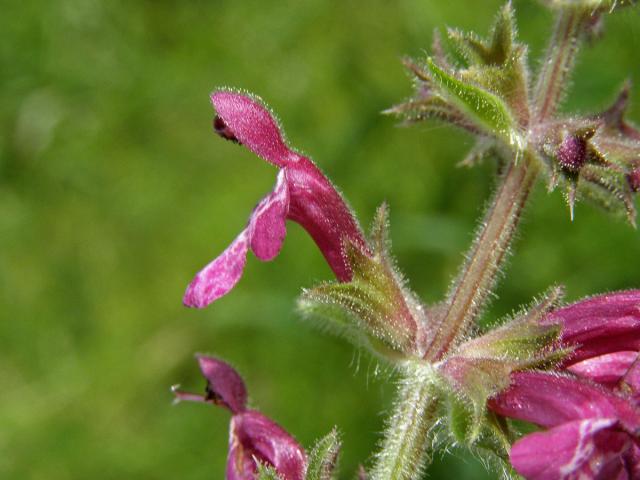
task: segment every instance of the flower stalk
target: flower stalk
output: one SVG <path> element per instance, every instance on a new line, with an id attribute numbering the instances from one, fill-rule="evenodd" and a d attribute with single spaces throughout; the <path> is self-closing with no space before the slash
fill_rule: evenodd
<path id="1" fill-rule="evenodd" d="M 545 60 L 538 75 L 534 93 L 534 123 L 542 123 L 555 113 L 564 93 L 571 74 L 584 32 L 584 28 L 592 13 L 583 6 L 566 6 L 557 10 L 554 30 L 546 52 Z"/>
<path id="2" fill-rule="evenodd" d="M 435 427 L 436 412 L 438 404 L 434 394 L 432 370 L 425 365 L 413 363 L 406 367 L 406 374 L 401 383 L 398 395 L 399 399 L 389 420 L 381 451 L 377 455 L 377 462 L 370 476 L 370 480 L 408 480 L 418 478 L 431 460 L 429 450 Z"/>
<path id="3" fill-rule="evenodd" d="M 425 360 L 438 361 L 462 338 L 493 293 L 498 275 L 506 259 L 523 211 L 540 170 L 536 155 L 531 147 L 527 147 L 520 162 L 509 161 L 492 201 L 487 209 L 478 234 L 468 253 L 456 280 L 447 296 L 442 315 L 437 325 L 437 332 L 425 355 Z M 420 421 L 406 422 L 407 418 L 414 419 L 417 412 L 428 412 L 435 407 L 433 400 L 427 393 L 430 388 L 413 369 L 402 371 L 403 377 L 381 452 L 377 456 L 373 480 L 401 480 L 418 478 L 428 457 L 429 429 L 424 423 L 429 421 L 428 415 Z M 535 131 L 534 125 L 542 122 L 554 113 L 563 93 L 563 88 L 574 64 L 587 15 L 584 10 L 568 7 L 559 10 L 554 30 L 547 52 L 547 58 L 538 77 L 533 100 L 535 114 L 528 131 Z M 514 152 L 514 159 L 518 158 L 520 152 Z"/>
<path id="4" fill-rule="evenodd" d="M 437 361 L 449 350 L 454 343 L 462 338 L 479 314 L 492 292 L 496 282 L 496 278 L 504 261 L 528 198 L 537 177 L 539 169 L 537 165 L 528 155 L 521 163 L 508 165 L 490 205 L 481 224 L 481 228 L 462 268 L 447 297 L 444 312 L 437 326 L 437 333 L 425 356 L 426 360 Z"/>

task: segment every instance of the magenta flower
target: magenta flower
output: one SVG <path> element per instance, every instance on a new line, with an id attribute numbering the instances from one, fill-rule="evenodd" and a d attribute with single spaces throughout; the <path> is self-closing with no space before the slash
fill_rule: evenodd
<path id="1" fill-rule="evenodd" d="M 518 372 L 511 375 L 511 386 L 490 402 L 490 408 L 501 415 L 537 424 L 548 430 L 527 435 L 514 444 L 510 453 L 510 460 L 516 471 L 529 480 L 610 479 L 640 479 L 640 461 L 638 445 L 638 434 L 640 430 L 640 412 L 633 401 L 586 380 L 549 373 L 535 372 Z"/>
<path id="2" fill-rule="evenodd" d="M 541 322 L 546 325 L 561 324 L 561 344 L 572 351 L 560 366 L 567 373 L 518 372 L 511 374 L 511 386 L 489 402 L 489 407 L 500 415 L 530 422 L 548 430 L 524 436 L 513 445 L 510 456 L 514 468 L 527 479 L 538 480 L 577 479 L 640 479 L 640 362 L 637 357 L 640 347 L 640 290 L 599 295 L 550 312 Z"/>
<path id="3" fill-rule="evenodd" d="M 223 406 L 232 413 L 226 475 L 226 480 L 253 480 L 257 478 L 258 463 L 273 467 L 284 480 L 304 480 L 307 462 L 305 452 L 292 436 L 281 427 L 261 413 L 246 408 L 247 394 L 243 380 L 230 365 L 213 357 L 199 356 L 198 361 L 203 375 L 207 381 L 206 396 L 183 392 L 174 388 L 174 392 L 178 400 L 201 402 Z"/>
<path id="4" fill-rule="evenodd" d="M 544 325 L 558 324 L 562 326 L 561 338 L 564 346 L 573 350 L 564 362 L 563 367 L 576 374 L 611 386 L 619 381 L 634 361 L 640 348 L 640 290 L 629 290 L 595 296 L 553 311 L 542 320 Z"/>
<path id="5" fill-rule="evenodd" d="M 369 251 L 361 229 L 342 197 L 311 160 L 290 149 L 286 144 L 277 123 L 267 109 L 254 97 L 230 91 L 216 91 L 210 96 L 218 115 L 214 121 L 214 128 L 221 136 L 245 146 L 260 157 L 280 168 L 274 190 L 259 202 L 250 217 L 247 226 L 223 253 L 201 270 L 187 288 L 183 301 L 186 306 L 202 308 L 229 292 L 239 280 L 243 271 L 249 249 L 262 261 L 272 260 L 279 252 L 284 241 L 287 219 L 297 222 L 312 236 L 339 281 L 349 281 L 353 273 L 343 254 L 343 246 L 348 240 L 365 251 Z"/>

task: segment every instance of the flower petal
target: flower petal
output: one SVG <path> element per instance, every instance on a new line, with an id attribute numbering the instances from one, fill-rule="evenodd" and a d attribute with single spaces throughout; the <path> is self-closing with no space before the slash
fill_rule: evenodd
<path id="1" fill-rule="evenodd" d="M 630 290 L 600 295 L 583 300 L 552 312 L 542 320 L 543 324 L 559 323 L 563 326 L 562 337 L 563 343 L 577 347 L 569 361 L 573 363 L 588 358 L 618 351 L 640 351 L 640 290 Z"/>
<path id="2" fill-rule="evenodd" d="M 199 355 L 197 357 L 201 371 L 207 382 L 206 395 L 196 394 L 179 390 L 178 385 L 172 387 L 172 390 L 176 397 L 176 401 L 186 401 L 204 403 L 210 403 L 222 406 L 234 413 L 240 413 L 246 409 L 247 397 L 247 392 L 243 381 L 239 374 L 229 364 L 213 357 Z"/>
<path id="3" fill-rule="evenodd" d="M 230 291 L 240 279 L 246 262 L 246 256 L 249 246 L 249 236 L 246 228 L 236 238 L 223 253 L 205 267 L 197 274 L 188 287 L 183 298 L 184 305 L 190 307 L 203 308 Z"/>
<path id="4" fill-rule="evenodd" d="M 616 418 L 629 432 L 637 432 L 640 427 L 640 413 L 628 400 L 590 382 L 570 377 L 549 373 L 525 371 L 512 374 L 510 387 L 489 401 L 489 407 L 500 415 L 526 421 L 548 428 L 573 420 L 600 418 Z"/>
<path id="5" fill-rule="evenodd" d="M 624 457 L 624 460 L 630 473 L 628 477 L 632 480 L 640 479 L 640 448 L 636 441 L 632 447 L 626 454 Z"/>
<path id="6" fill-rule="evenodd" d="M 303 480 L 306 468 L 306 456 L 304 451 L 294 438 L 278 425 L 267 417 L 255 411 L 249 410 L 236 415 L 232 419 L 229 455 L 227 465 L 227 480 L 252 480 L 256 478 L 256 461 L 268 464 L 274 467 L 283 480 Z"/>
<path id="7" fill-rule="evenodd" d="M 289 218 L 298 223 L 310 234 L 338 279 L 343 282 L 350 281 L 352 277 L 352 273 L 344 254 L 344 245 L 347 240 L 369 254 L 369 248 L 354 215 L 342 197 L 329 180 L 311 160 L 303 157 L 296 163 L 286 168 L 290 194 Z"/>
<path id="8" fill-rule="evenodd" d="M 288 148 L 283 140 L 279 126 L 269 111 L 256 99 L 244 94 L 226 90 L 220 90 L 211 94 L 211 100 L 223 124 L 219 125 L 217 129 L 225 132 L 225 137 L 234 139 L 248 148 L 262 158 L 278 166 L 282 167 L 299 156 Z"/>
<path id="9" fill-rule="evenodd" d="M 208 383 L 207 388 L 207 399 L 224 406 L 234 413 L 238 413 L 244 411 L 246 407 L 247 397 L 247 393 L 245 385 L 242 379 L 235 369 L 225 362 L 213 357 L 201 355 L 198 360 L 201 371 Z"/>
<path id="10" fill-rule="evenodd" d="M 616 430 L 617 420 L 608 418 L 599 419 L 579 420 L 565 423 L 548 431 L 529 434 L 514 444 L 510 453 L 510 460 L 516 471 L 529 480 L 599 479 L 604 480 L 610 479 L 626 478 L 626 467 L 621 456 L 632 447 L 631 438 L 625 433 Z"/>
<path id="11" fill-rule="evenodd" d="M 249 233 L 251 249 L 258 258 L 265 261 L 273 259 L 280 252 L 286 233 L 286 221 L 289 205 L 289 193 L 285 169 L 282 169 L 278 175 L 276 185 L 272 193 L 263 199 L 253 211 L 249 224 Z"/>
<path id="12" fill-rule="evenodd" d="M 638 352 L 628 351 L 623 351 L 586 359 L 569 366 L 567 370 L 581 377 L 586 378 L 611 388 L 615 387 L 618 382 L 622 379 L 638 356 Z"/>

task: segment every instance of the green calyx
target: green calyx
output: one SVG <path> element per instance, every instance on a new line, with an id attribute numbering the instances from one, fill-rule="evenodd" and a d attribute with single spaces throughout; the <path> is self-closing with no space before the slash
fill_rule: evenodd
<path id="1" fill-rule="evenodd" d="M 442 382 L 443 390 L 447 392 L 450 426 L 456 439 L 470 446 L 491 446 L 491 450 L 499 456 L 503 456 L 510 441 L 510 432 L 487 411 L 486 404 L 489 398 L 508 387 L 510 374 L 518 370 L 553 367 L 568 353 L 559 346 L 560 327 L 556 325 L 546 326 L 539 325 L 541 318 L 557 305 L 562 293 L 561 288 L 552 288 L 542 299 L 527 310 L 501 326 L 462 344 L 437 366 Z"/>
<path id="2" fill-rule="evenodd" d="M 371 233 L 370 240 L 371 252 L 366 252 L 351 243 L 345 244 L 344 254 L 352 270 L 352 281 L 343 283 L 335 282 L 327 282 L 305 291 L 298 302 L 298 308 L 306 316 L 323 318 L 331 328 L 345 334 L 352 340 L 387 358 L 395 359 L 410 356 L 419 356 L 426 319 L 425 310 L 415 295 L 405 286 L 404 281 L 395 268 L 389 254 L 389 241 L 387 235 L 387 209 L 384 204 L 378 211 Z"/>
<path id="3" fill-rule="evenodd" d="M 511 5 L 507 4 L 501 9 L 491 30 L 489 39 L 485 40 L 472 33 L 448 30 L 448 40 L 467 64 L 457 69 L 442 50 L 438 36 L 434 48 L 434 57 L 429 57 L 423 65 L 410 61 L 404 62 L 415 77 L 417 94 L 410 100 L 389 110 L 413 122 L 433 116 L 466 129 L 477 135 L 493 138 L 518 153 L 526 147 L 525 131 L 529 120 L 528 73 L 526 66 L 526 47 L 516 42 L 515 25 Z"/>

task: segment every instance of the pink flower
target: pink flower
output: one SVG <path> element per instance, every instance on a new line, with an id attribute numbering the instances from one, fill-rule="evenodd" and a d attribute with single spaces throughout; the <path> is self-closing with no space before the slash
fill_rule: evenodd
<path id="1" fill-rule="evenodd" d="M 501 415 L 533 423 L 548 430 L 527 435 L 513 445 L 510 455 L 511 462 L 518 473 L 531 480 L 588 479 L 640 479 L 640 362 L 637 357 L 640 347 L 640 290 L 599 295 L 550 312 L 541 322 L 546 325 L 561 324 L 561 344 L 572 351 L 560 366 L 566 372 L 518 372 L 511 374 L 511 386 L 489 402 L 489 407 Z"/>
<path id="2" fill-rule="evenodd" d="M 501 415 L 533 423 L 548 430 L 527 435 L 514 444 L 510 453 L 510 461 L 518 473 L 530 480 L 609 479 L 640 479 L 640 461 L 638 445 L 638 434 L 640 430 L 640 412 L 634 402 L 605 388 L 583 379 L 542 372 L 518 372 L 511 375 L 511 386 L 490 402 L 490 408 Z"/>
<path id="3" fill-rule="evenodd" d="M 284 241 L 287 219 L 297 222 L 311 235 L 339 280 L 348 282 L 353 274 L 343 254 L 343 246 L 347 240 L 366 251 L 368 247 L 358 224 L 342 197 L 311 160 L 290 149 L 284 141 L 278 125 L 267 109 L 254 97 L 230 91 L 216 91 L 210 96 L 218 115 L 214 121 L 214 129 L 223 137 L 241 144 L 265 160 L 277 166 L 280 170 L 274 190 L 259 202 L 250 217 L 247 226 L 223 253 L 201 270 L 187 288 L 183 301 L 186 306 L 202 308 L 229 292 L 242 276 L 248 250 L 264 261 L 272 260 L 279 252 Z"/>
<path id="4" fill-rule="evenodd" d="M 565 307 L 552 311 L 542 321 L 543 325 L 558 324 L 562 326 L 561 339 L 564 346 L 573 350 L 561 366 L 576 374 L 613 387 L 631 366 L 640 350 L 640 290 L 629 290 L 600 295 L 585 299 Z"/>
<path id="5" fill-rule="evenodd" d="M 247 394 L 243 380 L 230 365 L 213 357 L 199 356 L 198 361 L 203 375 L 207 380 L 206 396 L 199 395 L 180 391 L 174 388 L 174 392 L 178 400 L 201 402 L 222 406 L 232 413 L 226 475 L 226 480 L 253 480 L 257 478 L 258 463 L 272 466 L 284 480 L 303 480 L 306 469 L 306 455 L 301 446 L 284 429 L 262 414 L 246 408 Z"/>

